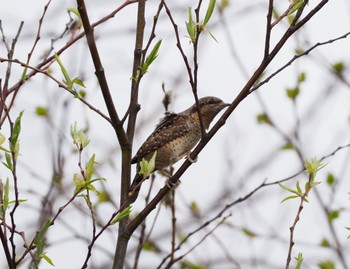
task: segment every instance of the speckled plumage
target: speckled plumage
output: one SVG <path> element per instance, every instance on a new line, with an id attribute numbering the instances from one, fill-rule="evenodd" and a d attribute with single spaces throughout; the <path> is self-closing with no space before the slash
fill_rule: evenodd
<path id="1" fill-rule="evenodd" d="M 143 159 L 150 160 L 156 150 L 157 154 L 155 165 L 155 170 L 161 170 L 175 163 L 190 152 L 199 141 L 201 138 L 201 129 L 196 104 L 195 104 L 183 112 L 177 114 L 173 113 L 163 118 L 154 131 L 145 141 L 132 159 L 131 163 L 138 163 Z M 205 129 L 208 129 L 211 122 L 214 118 L 223 108 L 227 106 L 221 99 L 209 96 L 199 99 L 199 105 Z M 143 179 L 137 172 L 135 178 L 131 186 L 131 202 L 135 201 L 138 195 L 139 187 L 135 190 L 135 186 Z"/>

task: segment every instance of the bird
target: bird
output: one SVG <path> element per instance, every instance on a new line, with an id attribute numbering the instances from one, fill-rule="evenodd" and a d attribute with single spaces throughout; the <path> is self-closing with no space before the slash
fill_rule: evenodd
<path id="1" fill-rule="evenodd" d="M 149 161 L 156 152 L 155 165 L 153 172 L 158 171 L 163 171 L 168 167 L 174 164 L 185 156 L 189 158 L 189 154 L 202 137 L 200 118 L 198 112 L 197 103 L 180 113 L 171 113 L 165 116 L 159 123 L 151 134 L 140 147 L 136 154 L 131 160 L 131 164 L 137 164 L 137 171 L 128 193 L 130 203 L 135 202 L 141 187 L 141 183 L 144 179 L 140 172 L 140 162 L 144 159 Z M 203 127 L 207 130 L 210 124 L 215 117 L 221 110 L 230 105 L 216 97 L 208 96 L 198 99 L 198 105 L 202 119 Z"/>

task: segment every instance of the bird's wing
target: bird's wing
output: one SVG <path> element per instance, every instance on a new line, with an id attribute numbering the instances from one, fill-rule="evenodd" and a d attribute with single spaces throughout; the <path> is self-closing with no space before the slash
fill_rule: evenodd
<path id="1" fill-rule="evenodd" d="M 154 132 L 157 132 L 158 129 L 161 129 L 172 124 L 176 119 L 177 117 L 178 119 L 178 114 L 176 113 L 171 113 L 165 116 L 166 117 L 161 118 L 159 123 L 157 124 Z"/>
<path id="2" fill-rule="evenodd" d="M 177 114 L 173 113 L 163 118 L 154 131 L 146 140 L 132 159 L 131 164 L 136 163 L 142 160 L 146 155 L 152 154 L 166 144 L 179 137 L 189 132 L 190 130 L 189 126 L 186 123 L 186 116 L 181 114 Z"/>

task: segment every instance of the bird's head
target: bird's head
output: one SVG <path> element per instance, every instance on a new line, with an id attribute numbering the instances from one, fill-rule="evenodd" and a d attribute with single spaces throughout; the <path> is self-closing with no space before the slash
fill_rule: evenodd
<path id="1" fill-rule="evenodd" d="M 201 112 L 202 117 L 204 126 L 207 130 L 208 129 L 210 124 L 217 114 L 224 108 L 228 106 L 229 106 L 229 104 L 224 102 L 220 99 L 216 97 L 211 96 L 207 96 L 202 98 L 198 100 L 199 102 L 199 108 Z M 190 107 L 192 117 L 199 120 L 197 106 L 195 103 L 191 108 Z"/>

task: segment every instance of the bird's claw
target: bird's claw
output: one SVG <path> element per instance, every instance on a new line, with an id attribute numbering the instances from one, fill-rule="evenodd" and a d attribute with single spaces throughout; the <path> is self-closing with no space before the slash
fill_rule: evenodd
<path id="1" fill-rule="evenodd" d="M 192 159 L 190 155 L 191 153 L 191 152 L 187 154 L 187 159 L 192 163 L 196 163 L 198 159 L 198 158 L 197 155 L 195 159 Z"/>
<path id="2" fill-rule="evenodd" d="M 174 190 L 180 185 L 181 181 L 179 180 L 175 181 L 177 182 L 175 183 L 172 182 L 168 179 L 166 183 L 167 187 L 172 190 Z"/>

